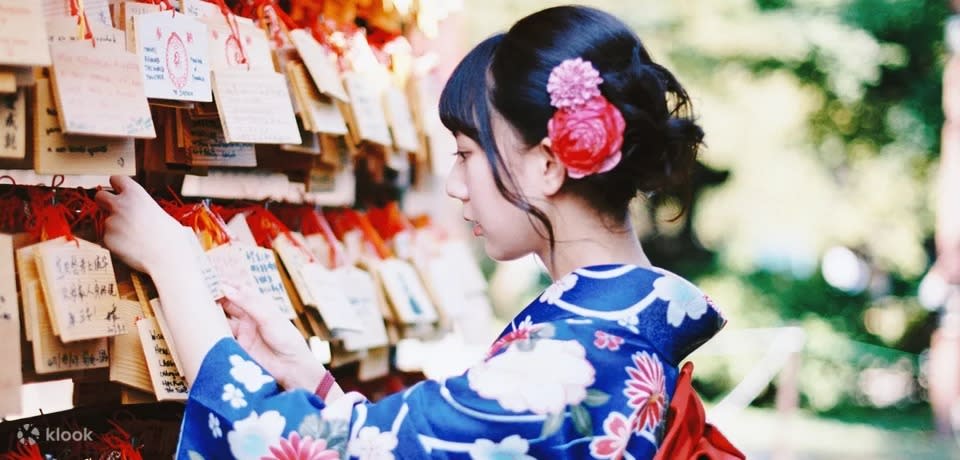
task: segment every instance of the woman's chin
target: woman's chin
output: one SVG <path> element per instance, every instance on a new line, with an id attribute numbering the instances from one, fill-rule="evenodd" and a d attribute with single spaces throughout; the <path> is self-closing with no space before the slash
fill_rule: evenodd
<path id="1" fill-rule="evenodd" d="M 507 262 L 519 259 L 530 254 L 531 251 L 518 250 L 514 248 L 506 248 L 499 245 L 492 239 L 488 236 L 484 238 L 484 248 L 485 252 L 489 258 L 499 262 Z"/>

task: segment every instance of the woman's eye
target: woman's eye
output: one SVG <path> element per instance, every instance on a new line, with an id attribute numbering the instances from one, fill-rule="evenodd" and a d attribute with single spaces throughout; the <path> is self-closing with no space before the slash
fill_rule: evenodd
<path id="1" fill-rule="evenodd" d="M 468 152 L 466 151 L 456 151 L 453 155 L 462 160 L 465 160 L 467 156 Z"/>

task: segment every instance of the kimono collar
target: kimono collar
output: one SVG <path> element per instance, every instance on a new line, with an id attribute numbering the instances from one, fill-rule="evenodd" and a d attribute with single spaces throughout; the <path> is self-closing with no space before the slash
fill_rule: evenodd
<path id="1" fill-rule="evenodd" d="M 647 341 L 675 366 L 697 348 L 716 334 L 727 322 L 709 298 L 693 284 L 679 276 L 660 268 L 645 268 L 632 265 L 601 265 L 581 268 L 563 277 L 548 287 L 530 307 L 543 314 L 539 320 L 554 320 L 580 318 L 613 321 L 634 335 L 635 339 Z"/>

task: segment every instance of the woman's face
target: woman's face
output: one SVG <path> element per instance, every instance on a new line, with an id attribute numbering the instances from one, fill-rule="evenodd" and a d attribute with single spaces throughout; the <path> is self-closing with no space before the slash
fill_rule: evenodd
<path id="1" fill-rule="evenodd" d="M 448 195 L 463 202 L 463 218 L 472 223 L 474 236 L 484 238 L 485 251 L 492 259 L 501 261 L 516 259 L 540 250 L 546 241 L 537 231 L 529 215 L 509 202 L 497 188 L 494 179 L 492 168 L 483 150 L 475 141 L 464 135 L 456 134 L 457 158 L 447 179 L 446 188 Z M 517 180 L 517 188 L 511 184 L 506 171 L 501 167 L 500 176 L 508 190 L 515 191 L 535 206 L 538 201 L 535 191 L 536 169 L 525 153 L 523 144 L 515 132 L 502 117 L 495 113 L 492 120 L 493 132 L 500 152 L 506 163 L 505 167 Z"/>

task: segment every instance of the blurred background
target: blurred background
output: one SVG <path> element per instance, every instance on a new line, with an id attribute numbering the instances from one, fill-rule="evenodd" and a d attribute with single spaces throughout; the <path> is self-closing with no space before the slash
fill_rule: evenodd
<path id="1" fill-rule="evenodd" d="M 720 306 L 729 321 L 724 331 L 694 354 L 696 387 L 707 403 L 708 418 L 752 459 L 960 459 L 960 53 L 960 0 L 813 0 L 580 0 L 617 15 L 636 30 L 655 59 L 675 73 L 693 99 L 695 111 L 707 134 L 690 211 L 676 220 L 677 206 L 668 196 L 636 203 L 635 222 L 652 262 L 694 281 Z M 539 0 L 417 0 L 419 28 L 428 39 L 411 38 L 414 47 L 432 50 L 439 75 L 449 72 L 473 45 L 534 11 L 571 2 Z M 508 321 L 550 282 L 534 258 L 499 264 L 485 258 L 479 245 L 474 248 L 488 279 L 497 320 L 488 331 L 471 331 L 479 348 L 457 351 L 455 339 L 435 345 L 448 356 L 434 367 L 435 373 L 456 373 L 477 358 Z M 444 196 L 442 182 L 454 149 L 430 145 L 438 150 L 429 186 L 407 196 L 406 211 L 441 210 L 455 227 L 462 225 L 460 204 Z M 73 391 L 24 388 L 25 413 L 70 408 Z M 415 0 L 391 0 L 397 9 L 408 11 Z M 405 357 L 424 355 L 414 342 Z"/>
<path id="2" fill-rule="evenodd" d="M 676 206 L 668 198 L 638 204 L 635 215 L 652 262 L 694 280 L 721 306 L 730 321 L 725 331 L 693 356 L 697 388 L 709 403 L 708 416 L 751 458 L 960 458 L 954 427 L 960 428 L 958 373 L 960 366 L 960 327 L 947 305 L 959 278 L 950 272 L 949 232 L 951 205 L 958 208 L 960 172 L 946 167 L 950 149 L 942 149 L 941 130 L 949 137 L 950 125 L 944 128 L 943 76 L 951 55 L 946 32 L 953 8 L 944 0 L 791 0 L 627 1 L 606 0 L 581 2 L 611 12 L 635 28 L 656 60 L 675 72 L 690 94 L 707 136 L 691 212 L 675 222 Z M 535 10 L 566 3 L 551 1 L 463 0 L 461 9 L 440 25 L 450 67 L 474 44 Z M 501 327 L 549 282 L 534 259 L 499 265 L 482 257 Z M 944 253 L 938 263 L 936 236 Z"/>

